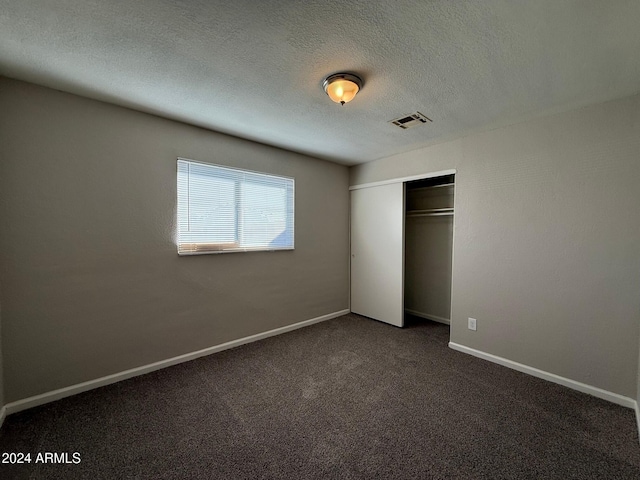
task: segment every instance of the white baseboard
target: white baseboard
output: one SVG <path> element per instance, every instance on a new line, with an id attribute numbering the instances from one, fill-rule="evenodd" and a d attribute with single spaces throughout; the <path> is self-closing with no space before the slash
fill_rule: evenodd
<path id="1" fill-rule="evenodd" d="M 413 310 L 409 309 L 405 309 L 404 312 L 418 317 L 423 318 L 448 325 L 450 325 L 450 319 L 434 315 L 428 314 Z"/>
<path id="2" fill-rule="evenodd" d="M 636 400 L 635 409 L 636 418 L 638 429 L 638 433 L 639 439 L 640 441 L 640 406 L 639 408 L 640 397 L 637 402 Z"/>
<path id="3" fill-rule="evenodd" d="M 635 399 L 627 397 L 576 381 L 547 372 L 497 356 L 455 343 L 450 342 L 449 347 L 453 349 L 518 371 L 585 393 L 589 394 L 594 396 L 628 408 L 636 409 L 636 414 L 638 414 L 638 405 Z"/>
<path id="4" fill-rule="evenodd" d="M 0 409 L 0 428 L 1 428 L 5 419 L 7 413 L 6 411 L 6 407 L 4 406 L 3 405 Z"/>
<path id="5" fill-rule="evenodd" d="M 3 408 L 7 415 L 61 399 L 70 396 L 154 371 L 205 356 L 284 333 L 344 315 L 350 312 L 349 308 L 340 311 L 264 332 L 228 342 L 215 346 L 135 368 L 118 373 L 41 394 L 6 404 Z"/>

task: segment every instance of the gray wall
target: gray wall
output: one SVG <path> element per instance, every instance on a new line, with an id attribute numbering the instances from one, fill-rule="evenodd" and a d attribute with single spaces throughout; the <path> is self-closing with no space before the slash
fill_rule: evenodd
<path id="1" fill-rule="evenodd" d="M 5 373 L 5 402 L 9 402 L 348 308 L 348 168 L 115 106 L 0 77 L 0 271 Z M 296 250 L 178 257 L 175 244 L 176 162 L 177 156 L 296 177 Z"/>
<path id="2" fill-rule="evenodd" d="M 638 345 L 640 317 L 640 213 L 640 96 L 634 96 L 462 138 L 351 168 L 351 185 L 453 168 L 457 168 L 452 293 L 451 341 L 635 399 L 638 394 Z M 478 318 L 478 332 L 467 330 L 467 316 Z"/>

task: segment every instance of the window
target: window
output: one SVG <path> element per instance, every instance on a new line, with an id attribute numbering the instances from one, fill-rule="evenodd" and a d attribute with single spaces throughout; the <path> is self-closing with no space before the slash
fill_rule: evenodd
<path id="1" fill-rule="evenodd" d="M 200 163 L 178 158 L 177 167 L 177 181 L 178 253 L 182 255 L 246 251 L 275 250 L 292 250 L 294 246 L 294 179 L 221 166 Z"/>

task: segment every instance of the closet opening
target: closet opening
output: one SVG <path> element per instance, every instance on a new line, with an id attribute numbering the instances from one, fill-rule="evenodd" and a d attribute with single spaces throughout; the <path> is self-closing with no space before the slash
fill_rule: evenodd
<path id="1" fill-rule="evenodd" d="M 404 283 L 404 310 L 405 322 L 411 323 L 421 319 L 425 319 L 449 325 L 451 316 L 451 293 L 454 201 L 455 187 L 455 174 L 405 182 Z"/>

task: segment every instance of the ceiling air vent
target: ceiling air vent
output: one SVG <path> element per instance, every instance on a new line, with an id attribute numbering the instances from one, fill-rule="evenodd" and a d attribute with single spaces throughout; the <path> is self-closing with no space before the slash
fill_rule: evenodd
<path id="1" fill-rule="evenodd" d="M 426 123 L 430 123 L 433 121 L 427 117 L 419 112 L 411 114 L 389 121 L 393 124 L 397 126 L 402 129 L 407 129 L 419 125 Z"/>

